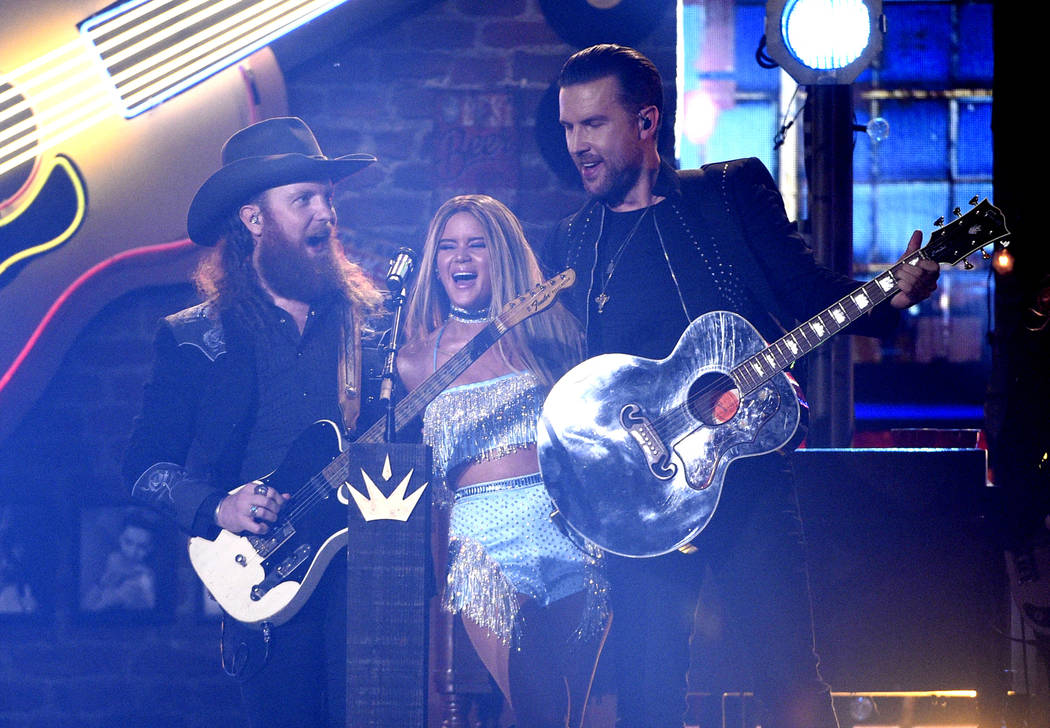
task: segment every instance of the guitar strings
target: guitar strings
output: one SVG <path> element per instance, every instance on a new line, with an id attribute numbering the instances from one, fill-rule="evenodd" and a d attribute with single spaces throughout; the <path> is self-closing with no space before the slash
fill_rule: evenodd
<path id="1" fill-rule="evenodd" d="M 292 522 L 331 496 L 331 492 L 348 479 L 349 472 L 348 451 L 344 451 L 319 473 L 312 476 L 291 496 L 295 504 L 280 520 Z M 819 319 L 836 304 L 850 311 L 850 322 L 864 311 L 853 300 L 854 291 L 825 311 L 811 319 L 726 372 L 736 389 L 743 391 L 737 403 L 742 403 L 742 397 L 755 391 L 790 364 L 790 360 L 781 363 L 779 368 L 762 377 L 752 388 L 747 389 L 741 384 L 739 375 L 746 367 L 748 363 L 771 351 L 778 359 L 784 355 L 774 350 L 785 340 L 793 336 L 800 336 L 809 343 L 804 327 Z M 691 406 L 709 397 L 723 388 L 709 384 L 700 388 L 680 404 L 653 418 L 650 422 L 656 428 L 689 426 L 695 420 Z M 872 281 L 858 288 L 871 298 L 868 286 L 873 286 L 884 297 L 874 303 L 880 303 L 896 291 L 896 287 L 887 293 Z M 355 442 L 364 442 L 374 431 L 377 439 L 382 430 L 374 426 Z M 470 357 L 466 346 L 452 358 L 466 359 Z M 428 382 L 424 382 L 415 392 L 429 391 Z M 334 479 L 326 475 L 335 465 Z M 411 394 L 402 404 L 412 401 Z M 818 344 L 828 337 L 824 336 Z"/>
<path id="2" fill-rule="evenodd" d="M 491 346 L 507 328 L 500 314 L 447 361 L 440 370 L 432 375 L 397 405 L 395 409 L 395 426 L 398 420 L 399 410 L 414 409 L 421 398 L 427 401 L 443 389 L 468 366 L 471 360 L 472 345 L 484 336 L 492 336 Z M 282 514 L 277 522 L 291 522 L 331 496 L 331 492 L 348 480 L 350 465 L 348 451 L 343 451 L 318 473 L 310 477 L 291 497 L 292 506 L 290 510 Z M 365 443 L 381 442 L 384 434 L 384 422 L 380 419 L 354 442 Z M 334 480 L 325 474 L 334 467 L 336 471 Z M 513 301 L 507 308 L 512 308 L 518 301 Z"/>
<path id="3" fill-rule="evenodd" d="M 738 411 L 744 397 L 756 391 L 797 359 L 792 357 L 782 362 L 783 354 L 772 350 L 782 347 L 782 342 L 800 337 L 809 344 L 809 337 L 805 332 L 806 327 L 818 322 L 830 333 L 819 337 L 819 341 L 805 353 L 813 350 L 833 335 L 845 328 L 866 311 L 881 303 L 899 291 L 893 272 L 904 263 L 898 263 L 883 274 L 857 288 L 831 306 L 725 372 L 740 393 L 737 401 Z M 707 399 L 723 388 L 717 385 L 710 384 L 699 388 L 693 395 L 688 395 L 683 402 L 652 418 L 649 423 L 656 429 L 668 427 L 676 430 L 689 425 L 697 419 L 692 413 L 693 406 Z M 778 367 L 759 377 L 750 388 L 743 386 L 740 375 L 747 369 L 749 363 L 760 359 L 769 351 L 778 362 Z M 847 315 L 847 320 L 843 325 L 836 321 L 834 332 L 822 317 L 838 305 Z M 852 297 L 862 290 L 872 304 L 862 309 Z M 888 290 L 878 285 L 878 280 L 889 273 L 894 283 Z M 879 295 L 872 296 L 873 291 Z"/>

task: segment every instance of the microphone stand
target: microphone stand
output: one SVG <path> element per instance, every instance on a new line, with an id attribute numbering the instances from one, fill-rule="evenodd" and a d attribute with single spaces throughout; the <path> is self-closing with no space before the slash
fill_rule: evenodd
<path id="1" fill-rule="evenodd" d="M 393 309 L 393 320 L 388 343 L 385 348 L 386 354 L 381 380 L 380 399 L 385 403 L 386 411 L 385 442 L 392 443 L 396 441 L 395 412 L 393 396 L 394 379 L 396 375 L 396 358 L 398 353 L 404 306 L 406 301 L 406 288 L 402 285 L 391 290 L 391 305 Z"/>

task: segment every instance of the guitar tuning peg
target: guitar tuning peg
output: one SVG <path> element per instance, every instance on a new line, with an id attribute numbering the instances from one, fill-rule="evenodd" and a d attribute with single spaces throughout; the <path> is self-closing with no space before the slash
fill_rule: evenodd
<path id="1" fill-rule="evenodd" d="M 939 227 L 943 226 L 944 224 L 944 218 L 945 217 L 941 216 L 934 221 L 934 226 Z"/>
<path id="2" fill-rule="evenodd" d="M 964 259 L 963 263 L 965 271 L 966 270 L 973 270 L 975 266 L 974 265 L 968 258 Z"/>
<path id="3" fill-rule="evenodd" d="M 953 209 L 953 214 L 957 217 L 961 217 L 962 215 L 961 210 L 958 206 Z"/>
<path id="4" fill-rule="evenodd" d="M 987 260 L 991 259 L 992 255 L 986 250 L 982 249 L 981 251 L 982 257 L 983 260 Z"/>
<path id="5" fill-rule="evenodd" d="M 967 202 L 971 206 L 975 206 L 978 204 L 979 200 L 979 196 L 975 195 Z"/>

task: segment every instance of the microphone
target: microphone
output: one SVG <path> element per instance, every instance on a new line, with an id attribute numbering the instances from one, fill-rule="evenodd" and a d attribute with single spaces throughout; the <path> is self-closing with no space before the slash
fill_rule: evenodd
<path id="1" fill-rule="evenodd" d="M 406 247 L 401 247 L 391 261 L 386 277 L 387 288 L 392 292 L 399 292 L 405 287 L 414 271 L 417 258 L 417 254 L 413 249 Z"/>

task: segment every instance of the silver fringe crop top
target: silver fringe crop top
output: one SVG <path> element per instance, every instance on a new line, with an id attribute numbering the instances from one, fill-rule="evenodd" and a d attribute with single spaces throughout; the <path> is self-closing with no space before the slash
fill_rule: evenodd
<path id="1" fill-rule="evenodd" d="M 434 468 L 439 487 L 448 495 L 447 473 L 464 464 L 497 459 L 536 442 L 536 427 L 543 401 L 542 391 L 536 378 L 530 372 L 517 372 L 479 382 L 449 388 L 442 392 L 427 406 L 423 419 L 423 441 L 432 447 Z"/>

